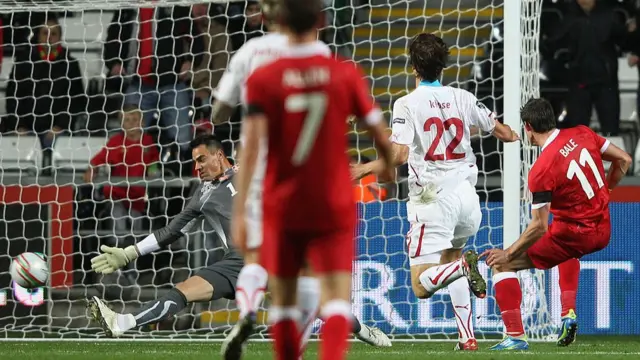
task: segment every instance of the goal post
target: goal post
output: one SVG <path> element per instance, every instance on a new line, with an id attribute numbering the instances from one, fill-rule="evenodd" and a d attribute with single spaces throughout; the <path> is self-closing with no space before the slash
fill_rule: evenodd
<path id="1" fill-rule="evenodd" d="M 218 249 L 208 248 L 210 228 L 205 224 L 170 248 L 138 260 L 136 266 L 106 280 L 90 271 L 89 260 L 98 253 L 97 245 L 116 240 L 122 245 L 133 243 L 162 224 L 184 204 L 197 180 L 166 173 L 162 177 L 125 178 L 102 172 L 94 182 L 122 186 L 146 185 L 149 210 L 140 230 L 132 223 L 124 230 L 110 226 L 96 210 L 86 211 L 89 202 L 83 176 L 88 160 L 120 124 L 111 112 L 113 106 L 105 100 L 103 107 L 66 111 L 89 124 L 101 121 L 100 136 L 83 133 L 58 139 L 48 158 L 36 136 L 18 136 L 13 127 L 0 136 L 0 220 L 0 312 L 0 338 L 103 338 L 97 325 L 87 321 L 83 299 L 94 295 L 105 299 L 115 311 L 131 311 L 143 303 L 160 296 L 215 257 Z M 477 187 L 482 199 L 483 223 L 479 233 L 467 245 L 478 250 L 506 245 L 516 240 L 528 218 L 526 174 L 536 155 L 520 129 L 519 107 L 529 96 L 538 96 L 538 43 L 541 0 L 496 1 L 486 0 L 432 1 L 326 0 L 328 25 L 323 37 L 339 54 L 360 64 L 370 82 L 373 94 L 388 118 L 394 101 L 415 87 L 406 52 L 410 38 L 422 31 L 432 32 L 442 36 L 451 49 L 450 64 L 444 71 L 443 83 L 477 91 L 479 100 L 493 105 L 506 124 L 521 133 L 524 141 L 505 145 L 503 151 L 488 138 L 474 139 L 474 147 L 483 164 L 489 157 L 498 158 L 496 168 L 482 168 Z M 405 240 L 409 226 L 405 218 L 406 178 L 372 196 L 372 201 L 359 204 L 360 214 L 353 282 L 353 312 L 364 324 L 379 327 L 395 341 L 457 340 L 456 322 L 446 290 L 426 301 L 415 299 L 411 289 Z M 30 20 L 46 11 L 57 12 L 63 32 L 62 42 L 77 60 L 88 97 L 100 97 L 106 72 L 102 51 L 115 10 L 182 6 L 209 3 L 220 7 L 218 17 L 223 27 L 243 16 L 243 0 L 150 0 L 146 1 L 100 0 L 65 1 L 42 0 L 22 2 L 0 1 L 0 13 L 25 16 Z M 173 319 L 125 334 L 127 339 L 176 340 L 221 340 L 239 317 L 233 301 L 217 300 L 211 303 L 191 305 Z M 14 287 L 5 273 L 11 258 L 24 251 L 47 252 L 52 274 L 49 286 L 34 292 Z M 526 322 L 532 339 L 541 339 L 549 333 L 545 272 L 530 272 L 530 280 L 524 284 Z M 485 299 L 474 299 L 474 322 L 478 339 L 495 336 L 503 330 L 492 293 Z M 351 152 L 360 160 L 377 156 L 370 140 L 356 131 L 350 133 Z M 504 65 L 503 75 L 492 75 L 493 67 L 482 80 L 473 76 L 475 67 L 499 63 Z M 0 94 L 17 59 L 5 52 L 0 79 Z M 267 339 L 265 308 L 259 313 L 257 339 Z M 23 30 L 35 24 L 15 21 L 2 25 L 10 30 Z M 234 129 L 221 131 L 227 143 L 236 141 Z M 492 51 L 500 42 L 505 55 L 494 58 Z M 121 201 L 107 198 L 96 200 L 111 207 Z M 490 280 L 490 270 L 482 263 L 481 271 Z M 500 26 L 503 30 L 499 37 L 491 37 Z M 0 103 L 0 116 L 8 111 Z M 493 197 L 502 190 L 500 202 Z M 247 35 L 244 22 L 240 35 Z M 37 33 L 27 38 L 31 45 Z M 180 110 L 177 101 L 170 110 Z"/>

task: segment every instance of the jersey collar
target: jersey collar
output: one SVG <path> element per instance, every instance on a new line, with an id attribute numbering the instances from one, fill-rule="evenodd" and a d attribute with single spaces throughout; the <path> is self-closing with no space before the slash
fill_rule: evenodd
<path id="1" fill-rule="evenodd" d="M 550 143 L 554 141 L 557 136 L 558 136 L 560 131 L 559 129 L 555 129 L 552 133 L 547 139 L 541 149 L 542 152 Z"/>
<path id="2" fill-rule="evenodd" d="M 286 56 L 291 57 L 295 57 L 300 58 L 314 56 L 318 55 L 321 56 L 331 56 L 331 51 L 328 46 L 324 43 L 320 41 L 314 41 L 316 42 L 299 45 L 291 45 L 286 51 Z"/>
<path id="3" fill-rule="evenodd" d="M 426 80 L 422 80 L 419 85 L 420 86 L 438 87 L 442 86 L 441 83 L 437 80 L 430 82 Z"/>

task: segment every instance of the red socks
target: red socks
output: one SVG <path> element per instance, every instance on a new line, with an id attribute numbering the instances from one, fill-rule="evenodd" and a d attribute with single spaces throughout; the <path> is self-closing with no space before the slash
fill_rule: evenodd
<path id="1" fill-rule="evenodd" d="M 576 305 L 576 301 L 580 270 L 580 264 L 579 260 L 574 258 L 566 261 L 558 265 L 559 275 L 559 285 L 561 292 L 561 301 L 562 309 L 561 316 L 566 316 L 572 308 L 575 312 Z"/>
<path id="2" fill-rule="evenodd" d="M 496 301 L 500 309 L 506 330 L 508 336 L 516 337 L 524 335 L 524 331 L 521 314 L 522 291 L 517 276 L 515 272 L 503 272 L 493 275 L 493 283 Z"/>
<path id="3" fill-rule="evenodd" d="M 346 359 L 346 354 L 348 346 L 348 338 L 350 334 L 352 326 L 351 304 L 344 300 L 332 300 L 325 304 L 320 312 L 325 322 L 322 327 L 322 339 L 320 360 L 341 360 Z"/>
<path id="4" fill-rule="evenodd" d="M 271 328 L 272 335 L 274 339 L 274 348 L 277 360 L 297 360 L 299 356 L 299 333 L 297 325 L 301 316 L 300 311 L 296 308 L 291 308 L 271 307 L 269 311 L 269 321 L 273 324 Z"/>

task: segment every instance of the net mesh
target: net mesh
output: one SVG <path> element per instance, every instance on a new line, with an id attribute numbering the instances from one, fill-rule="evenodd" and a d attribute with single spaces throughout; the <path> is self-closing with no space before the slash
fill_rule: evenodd
<path id="1" fill-rule="evenodd" d="M 32 292 L 12 285 L 8 273 L 0 272 L 0 337 L 70 337 L 103 335 L 87 318 L 83 299 L 94 295 L 104 299 L 115 311 L 128 312 L 159 296 L 218 257 L 221 249 L 211 248 L 211 231 L 206 224 L 168 249 L 140 259 L 129 268 L 113 276 L 101 277 L 90 271 L 90 262 L 101 244 L 124 246 L 134 243 L 175 215 L 195 188 L 190 165 L 180 159 L 180 130 L 208 131 L 207 125 L 191 126 L 208 115 L 207 91 L 216 84 L 156 89 L 156 96 L 143 105 L 145 88 L 129 88 L 137 68 L 127 68 L 129 60 L 140 61 L 129 45 L 142 46 L 135 36 L 126 40 L 122 35 L 138 18 L 113 15 L 118 11 L 144 8 L 169 9 L 181 19 L 199 18 L 192 8 L 199 2 L 178 0 L 138 2 L 86 0 L 80 2 L 62 1 L 0 2 L 5 38 L 2 78 L 8 92 L 2 120 L 0 187 L 0 269 L 8 269 L 11 257 L 27 251 L 48 253 L 51 275 L 49 287 Z M 451 47 L 450 65 L 444 70 L 443 83 L 468 89 L 498 114 L 502 113 L 502 78 L 513 75 L 501 72 L 503 8 L 500 2 L 485 0 L 435 1 L 381 1 L 332 0 L 327 3 L 327 26 L 320 36 L 343 56 L 356 60 L 370 77 L 372 92 L 388 116 L 393 101 L 415 87 L 405 52 L 409 39 L 421 31 L 439 33 Z M 427 301 L 418 300 L 412 295 L 404 239 L 408 226 L 403 203 L 381 199 L 406 199 L 406 181 L 369 193 L 371 187 L 362 187 L 361 197 L 373 196 L 360 205 L 361 217 L 354 270 L 353 313 L 365 323 L 380 328 L 394 338 L 427 339 L 457 338 L 455 319 L 446 290 Z M 154 152 L 160 164 L 132 174 L 109 166 L 87 176 L 88 163 L 122 126 L 118 113 L 127 96 L 134 96 L 152 127 L 153 141 L 144 144 L 138 161 L 148 162 L 147 154 Z M 483 220 L 481 231 L 468 243 L 478 251 L 502 245 L 501 161 L 499 144 L 492 138 L 481 134 L 473 140 L 481 171 L 477 189 L 482 199 Z M 237 319 L 234 301 L 219 300 L 204 304 L 194 304 L 170 320 L 127 333 L 128 338 L 222 338 Z M 241 1 L 212 1 L 207 13 L 221 29 L 218 55 L 227 56 L 249 37 L 261 34 Z M 537 54 L 541 0 L 526 0 L 521 23 L 523 54 L 522 88 L 523 100 L 538 94 Z M 531 273 L 531 281 L 522 281 L 526 294 L 523 310 L 534 339 L 545 335 L 549 324 L 544 273 Z M 43 24 L 55 14 L 61 26 L 62 45 L 77 62 L 77 72 L 71 73 L 72 65 L 60 68 L 41 66 L 53 51 L 38 45 Z M 503 330 L 494 297 L 474 301 L 475 328 L 479 337 Z M 198 56 L 208 52 L 196 46 L 199 26 L 191 23 L 186 29 L 171 25 L 165 38 L 186 42 L 183 50 L 195 68 Z M 350 134 L 353 156 L 360 161 L 377 157 L 370 141 L 354 128 Z M 225 150 L 232 155 L 240 121 L 237 113 L 229 124 L 215 128 L 216 134 L 225 138 Z M 32 135 L 19 135 L 26 120 L 47 124 Z M 187 74 L 191 81 L 201 71 L 216 79 L 225 68 L 205 67 Z M 50 131 L 57 124 L 70 124 L 68 133 L 51 140 Z M 127 199 L 104 190 L 105 185 L 126 189 Z M 182 68 L 173 64 L 165 73 L 181 80 Z M 525 163 L 530 165 L 536 157 L 526 147 Z M 266 326 L 260 326 L 258 337 L 266 337 Z M 113 72 L 113 66 L 122 63 L 124 72 Z M 528 214 L 527 199 L 523 198 L 523 214 Z M 483 265 L 481 270 L 488 279 L 491 272 Z M 264 324 L 266 314 L 261 312 L 258 322 Z M 55 30 L 47 28 L 45 39 Z M 129 201 L 135 195 L 143 201 Z M 527 165 L 521 173 L 526 180 Z M 31 82 L 39 77 L 46 82 Z M 189 120 L 180 124 L 180 116 Z"/>

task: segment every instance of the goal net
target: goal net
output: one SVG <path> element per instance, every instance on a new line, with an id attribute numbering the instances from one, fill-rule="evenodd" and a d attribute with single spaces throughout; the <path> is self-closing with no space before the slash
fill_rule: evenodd
<path id="1" fill-rule="evenodd" d="M 213 231 L 205 224 L 165 250 L 138 259 L 135 264 L 112 276 L 99 276 L 90 269 L 90 259 L 97 254 L 100 245 L 127 247 L 162 226 L 180 211 L 197 184 L 183 147 L 195 133 L 212 131 L 207 120 L 210 113 L 210 95 L 232 51 L 264 31 L 253 1 L 218 0 L 210 2 L 178 0 L 137 1 L 105 0 L 64 1 L 0 2 L 4 44 L 0 82 L 7 99 L 0 106 L 0 307 L 0 338 L 33 337 L 75 338 L 104 336 L 97 325 L 86 320 L 85 299 L 95 295 L 105 300 L 115 311 L 128 312 L 157 297 L 220 257 L 223 250 L 212 245 Z M 444 70 L 443 83 L 468 89 L 500 115 L 503 109 L 503 78 L 522 75 L 522 100 L 538 94 L 538 41 L 541 0 L 525 0 L 522 9 L 522 74 L 502 74 L 503 5 L 498 1 L 482 0 L 438 1 L 326 0 L 326 26 L 320 36 L 338 53 L 359 63 L 369 78 L 372 92 L 388 115 L 394 100 L 415 87 L 406 55 L 407 42 L 422 30 L 439 34 L 451 47 L 450 65 Z M 353 285 L 353 313 L 364 323 L 378 327 L 395 339 L 457 339 L 456 321 L 446 290 L 427 301 L 417 300 L 412 294 L 404 237 L 408 229 L 403 201 L 407 196 L 406 177 L 385 189 L 368 184 L 353 192 L 362 198 Z M 482 134 L 473 140 L 481 173 L 477 187 L 482 200 L 483 220 L 481 231 L 467 244 L 479 251 L 503 245 L 501 184 L 504 173 L 500 145 L 490 137 Z M 190 305 L 174 318 L 127 333 L 128 338 L 193 338 L 221 339 L 238 318 L 234 301 L 216 300 L 209 303 Z M 546 337 L 550 324 L 547 305 L 548 283 L 543 272 L 532 272 L 522 278 L 525 291 L 523 311 L 532 338 Z M 135 104 L 144 111 L 142 122 L 153 141 L 135 156 L 128 146 L 121 146 L 122 153 L 101 158 L 100 149 L 123 129 L 120 112 L 124 104 Z M 8 271 L 11 258 L 26 251 L 47 253 L 51 274 L 48 287 L 29 291 L 12 283 Z M 482 337 L 501 333 L 502 324 L 494 297 L 473 302 L 476 336 Z M 223 139 L 226 153 L 232 158 L 239 133 L 240 116 L 237 112 L 228 124 L 215 127 L 215 134 Z M 354 129 L 350 132 L 353 160 L 366 161 L 377 157 L 369 139 Z M 159 56 L 150 67 L 162 73 L 148 82 L 139 80 L 145 57 L 139 54 L 147 47 L 172 59 L 170 66 Z M 152 147 L 160 165 L 147 166 L 146 170 L 123 170 L 123 161 L 145 162 Z M 148 43 L 139 34 L 147 30 L 141 9 L 151 9 L 152 28 L 160 37 Z M 266 313 L 260 312 L 258 338 L 266 338 Z M 523 180 L 535 153 L 525 151 Z M 527 199 L 523 197 L 521 214 L 524 226 L 528 212 Z M 490 280 L 490 270 L 482 266 L 483 275 Z M 92 160 L 97 170 L 92 173 L 87 171 Z"/>

